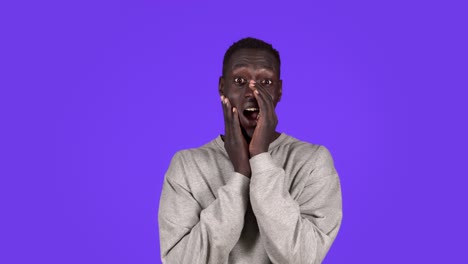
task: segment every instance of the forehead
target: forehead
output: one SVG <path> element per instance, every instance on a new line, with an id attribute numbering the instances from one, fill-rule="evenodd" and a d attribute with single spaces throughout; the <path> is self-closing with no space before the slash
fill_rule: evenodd
<path id="1" fill-rule="evenodd" d="M 232 54 L 232 55 L 228 62 L 227 66 L 227 70 L 230 71 L 234 70 L 238 68 L 246 67 L 258 69 L 268 69 L 274 71 L 278 71 L 278 64 L 276 59 L 272 53 L 266 50 L 246 49 L 241 49 Z"/>

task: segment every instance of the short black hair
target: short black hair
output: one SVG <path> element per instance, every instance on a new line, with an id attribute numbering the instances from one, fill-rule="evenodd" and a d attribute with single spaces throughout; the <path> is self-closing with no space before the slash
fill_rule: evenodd
<path id="1" fill-rule="evenodd" d="M 229 47 L 224 56 L 223 62 L 222 75 L 225 76 L 226 70 L 226 66 L 229 60 L 236 51 L 243 49 L 250 49 L 263 50 L 269 52 L 276 58 L 278 65 L 278 78 L 280 75 L 280 68 L 281 64 L 279 52 L 275 49 L 274 49 L 272 45 L 262 40 L 250 37 L 246 37 L 234 43 Z"/>

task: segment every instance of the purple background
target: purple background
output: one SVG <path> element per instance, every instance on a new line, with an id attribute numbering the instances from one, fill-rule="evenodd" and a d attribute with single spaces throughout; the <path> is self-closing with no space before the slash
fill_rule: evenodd
<path id="1" fill-rule="evenodd" d="M 467 226 L 467 95 L 467 8 L 463 1 L 370 1 L 309 1 L 280 4 L 269 1 L 196 2 L 120 1 L 48 1 L 44 2 L 4 1 L 0 4 L 0 132 L 0 210 L 0 263 L 159 263 L 157 213 L 162 180 L 175 151 L 204 144 L 223 132 L 223 122 L 217 87 L 223 54 L 230 44 L 242 37 L 253 36 L 269 41 L 280 51 L 282 59 L 283 98 L 278 107 L 279 130 L 306 141 L 325 145 L 330 149 L 342 181 L 344 212 L 342 228 L 324 263 L 468 263 L 466 252 Z"/>

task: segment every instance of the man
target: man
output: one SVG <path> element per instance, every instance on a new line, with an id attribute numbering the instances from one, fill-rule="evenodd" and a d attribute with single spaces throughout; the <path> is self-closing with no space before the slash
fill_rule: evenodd
<path id="1" fill-rule="evenodd" d="M 280 54 L 269 44 L 255 38 L 244 38 L 233 44 L 227 51 L 224 57 L 222 75 L 219 80 L 219 89 L 224 115 L 225 133 L 202 147 L 178 152 L 174 157 L 165 176 L 159 211 L 159 222 L 161 255 L 163 263 L 247 263 L 251 264 L 266 263 L 290 264 L 295 263 L 321 263 L 338 233 L 342 216 L 340 182 L 327 148 L 300 141 L 276 130 L 277 120 L 275 108 L 282 96 L 282 81 L 280 77 Z"/>

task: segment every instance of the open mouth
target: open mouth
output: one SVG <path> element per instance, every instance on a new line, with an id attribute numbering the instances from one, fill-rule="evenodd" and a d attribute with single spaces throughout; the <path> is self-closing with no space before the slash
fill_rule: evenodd
<path id="1" fill-rule="evenodd" d="M 244 110 L 243 113 L 246 118 L 251 121 L 256 121 L 259 113 L 259 109 L 256 107 L 249 107 Z"/>

